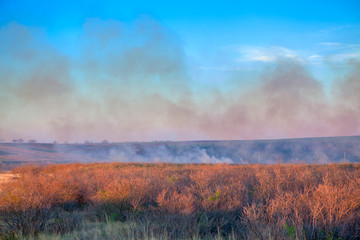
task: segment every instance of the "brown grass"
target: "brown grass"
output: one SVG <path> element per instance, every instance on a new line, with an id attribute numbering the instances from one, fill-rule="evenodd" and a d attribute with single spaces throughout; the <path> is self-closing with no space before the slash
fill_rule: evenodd
<path id="1" fill-rule="evenodd" d="M 16 174 L 11 173 L 7 172 L 0 172 L 0 194 L 2 190 L 1 186 L 6 183 L 18 178 L 18 175 Z"/>
<path id="2" fill-rule="evenodd" d="M 0 184 L 2 184 L 17 178 L 18 176 L 19 175 L 7 172 L 1 173 L 0 171 Z"/>
<path id="3" fill-rule="evenodd" d="M 0 204 L 0 237 L 18 237 L 22 235 L 36 235 L 42 232 L 49 232 L 62 234 L 77 229 L 80 223 L 86 221 L 98 222 L 103 221 L 135 222 L 139 224 L 148 223 L 154 235 L 166 232 L 170 238 L 190 238 L 195 235 L 205 238 L 211 238 L 219 234 L 225 237 L 234 236 L 245 239 L 360 239 L 360 164 L 299 165 L 188 165 L 107 163 L 109 164 L 82 164 L 54 165 L 43 167 L 24 167 L 11 171 L 19 177 L 1 183 Z"/>

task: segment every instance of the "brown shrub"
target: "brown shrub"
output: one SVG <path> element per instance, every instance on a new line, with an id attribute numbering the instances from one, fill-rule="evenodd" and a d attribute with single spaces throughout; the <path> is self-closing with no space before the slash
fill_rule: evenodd
<path id="1" fill-rule="evenodd" d="M 189 219 L 187 223 L 193 231 L 197 230 L 196 234 L 201 234 L 205 231 L 220 231 L 226 236 L 236 229 L 240 235 L 246 238 L 324 238 L 328 237 L 333 238 L 354 239 L 360 236 L 360 164 L 304 165 L 190 165 L 114 163 L 96 164 L 69 164 L 40 167 L 26 167 L 14 170 L 19 177 L 1 185 L 0 211 L 4 217 L 0 217 L 0 231 L 9 233 L 19 231 L 25 234 L 32 234 L 49 229 L 50 222 L 54 227 L 54 218 L 79 210 L 91 220 L 110 218 L 123 221 L 131 217 L 167 216 L 171 219 Z M 5 220 L 12 224 L 4 224 Z M 64 227 L 62 231 L 71 229 Z"/>

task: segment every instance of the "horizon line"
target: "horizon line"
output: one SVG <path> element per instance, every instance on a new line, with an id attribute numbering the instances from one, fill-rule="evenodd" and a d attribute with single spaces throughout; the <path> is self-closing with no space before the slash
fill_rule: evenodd
<path id="1" fill-rule="evenodd" d="M 1 141 L 2 140 L 6 140 L 1 138 L 0 137 L 0 144 L 58 144 L 76 144 L 80 145 L 103 144 L 113 144 L 146 143 L 164 143 L 171 142 L 175 143 L 192 142 L 223 142 L 244 141 L 242 142 L 251 141 L 273 141 L 290 140 L 313 139 L 337 138 L 360 137 L 360 135 L 344 135 L 340 136 L 327 136 L 309 137 L 305 137 L 271 138 L 248 139 L 221 139 L 223 140 L 217 139 L 213 139 L 181 140 L 164 140 L 142 141 L 109 141 L 105 139 L 101 141 L 84 140 L 83 142 L 72 142 L 66 141 L 60 142 L 56 141 L 48 142 L 37 142 L 36 139 L 34 143 L 29 141 L 34 139 L 33 138 L 26 141 L 22 138 L 12 139 L 15 140 L 23 139 L 23 142 Z"/>

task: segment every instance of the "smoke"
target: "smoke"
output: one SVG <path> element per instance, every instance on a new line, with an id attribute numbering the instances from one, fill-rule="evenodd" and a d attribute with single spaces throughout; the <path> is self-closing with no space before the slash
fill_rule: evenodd
<path id="1" fill-rule="evenodd" d="M 213 164 L 224 163 L 228 164 L 235 163 L 230 158 L 222 157 L 218 158 L 214 156 L 209 156 L 206 149 L 200 148 L 195 146 L 194 148 L 180 153 L 175 153 L 170 150 L 164 145 L 153 147 L 149 147 L 144 149 L 142 154 L 137 153 L 136 148 L 129 146 L 120 150 L 115 148 L 110 151 L 110 161 L 121 162 L 136 162 L 159 163 L 198 163 Z"/>
<path id="2" fill-rule="evenodd" d="M 18 138 L 35 138 L 47 141 L 53 140 L 77 142 L 87 140 L 133 141 L 211 139 L 244 139 L 352 135 L 360 134 L 360 62 L 353 60 L 346 62 L 347 70 L 334 83 L 330 94 L 324 90 L 324 86 L 308 71 L 302 62 L 293 58 L 280 58 L 263 71 L 260 77 L 245 91 L 242 83 L 247 80 L 242 77 L 233 76 L 229 81 L 239 83 L 226 93 L 211 88 L 196 90 L 197 82 L 189 74 L 186 54 L 180 38 L 156 21 L 143 17 L 129 24 L 113 20 L 89 19 L 83 24 L 82 33 L 78 35 L 69 52 L 53 44 L 43 30 L 12 23 L 0 28 L 0 136 L 7 139 Z M 205 161 L 228 161 L 225 159 L 213 159 L 200 149 L 187 156 Z M 173 161 L 182 162 L 183 158 L 179 156 Z M 168 157 L 165 150 L 160 159 Z M 130 151 L 122 157 L 128 160 Z M 113 154 L 121 159 L 122 154 Z"/>
<path id="3" fill-rule="evenodd" d="M 214 164 L 218 163 L 235 164 L 264 164 L 291 163 L 315 163 L 322 164 L 334 162 L 359 162 L 360 136 L 353 137 L 314 138 L 300 139 L 264 140 L 228 141 L 214 141 L 168 142 L 134 143 L 102 144 L 93 144 L 51 145 L 60 159 L 57 161 L 98 162 L 131 162 L 154 163 L 209 163 Z"/>

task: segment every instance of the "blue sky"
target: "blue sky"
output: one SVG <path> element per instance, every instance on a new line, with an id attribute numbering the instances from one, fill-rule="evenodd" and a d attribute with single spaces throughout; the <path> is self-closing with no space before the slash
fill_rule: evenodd
<path id="1" fill-rule="evenodd" d="M 131 22 L 143 14 L 159 21 L 182 39 L 189 54 L 195 54 L 202 55 L 203 51 L 215 52 L 224 47 L 235 45 L 260 46 L 265 47 L 277 46 L 315 54 L 319 51 L 332 51 L 331 45 L 316 51 L 317 44 L 326 43 L 355 44 L 359 42 L 360 32 L 360 2 L 355 0 L 349 1 L 224 1 L 183 1 L 179 2 L 157 1 L 107 1 L 103 3 L 96 1 L 15 1 L 1 0 L 0 5 L 0 24 L 5 25 L 10 22 L 16 22 L 28 26 L 42 28 L 55 45 L 62 40 L 68 40 L 69 44 L 79 33 L 88 18 L 113 19 L 123 22 Z"/>
<path id="2" fill-rule="evenodd" d="M 5 25 L 11 22 L 42 29 L 46 34 L 49 42 L 68 54 L 76 52 L 76 40 L 81 33 L 83 24 L 90 18 L 113 19 L 125 23 L 129 23 L 141 16 L 147 16 L 158 21 L 180 38 L 186 51 L 190 66 L 204 82 L 211 76 L 215 81 L 219 81 L 218 75 L 230 70 L 248 69 L 248 63 L 259 63 L 268 62 L 280 55 L 298 57 L 308 62 L 313 68 L 314 73 L 325 82 L 332 77 L 323 66 L 324 58 L 341 60 L 351 54 L 358 58 L 360 53 L 359 41 L 360 37 L 360 1 L 221 1 L 183 1 L 179 2 L 157 1 L 107 1 L 103 3 L 96 1 L 14 1 L 2 0 L 0 4 L 0 24 Z M 217 72 L 207 73 L 212 70 Z"/>
<path id="3" fill-rule="evenodd" d="M 343 93 L 335 93 L 339 82 L 357 71 L 356 64 L 360 59 L 360 0 L 330 1 L 183 1 L 179 2 L 157 1 L 35 1 L 0 0 L 0 42 L 1 84 L 8 87 L 0 91 L 3 101 L 12 103 L 0 111 L 0 122 L 4 126 L 0 133 L 8 138 L 18 136 L 20 132 L 5 130 L 10 127 L 19 128 L 18 123 L 13 123 L 12 118 L 26 115 L 28 110 L 35 108 L 35 102 L 27 100 L 26 107 L 19 101 L 9 101 L 18 97 L 22 85 L 37 78 L 39 74 L 34 72 L 44 66 L 44 76 L 52 75 L 59 66 L 65 68 L 64 79 L 43 79 L 42 86 L 52 81 L 69 89 L 78 108 L 86 108 L 81 97 L 94 100 L 85 105 L 101 109 L 109 105 L 109 100 L 104 100 L 104 89 L 93 87 L 99 82 L 119 87 L 132 95 L 126 96 L 125 102 L 145 92 L 152 98 L 157 95 L 185 111 L 183 116 L 192 119 L 186 124 L 164 118 L 156 118 L 157 110 L 150 111 L 153 123 L 148 126 L 140 120 L 141 116 L 121 107 L 120 112 L 133 116 L 124 120 L 131 122 L 137 118 L 142 130 L 129 130 L 125 137 L 113 140 L 221 138 L 227 139 L 248 138 L 297 137 L 302 135 L 280 127 L 280 122 L 273 118 L 273 124 L 262 133 L 240 130 L 236 136 L 222 128 L 207 135 L 205 130 L 225 117 L 246 96 L 254 97 L 264 86 L 266 75 L 278 70 L 284 61 L 295 62 L 304 73 L 299 75 L 313 79 L 322 86 L 325 100 L 321 100 L 327 110 L 323 119 L 329 125 L 336 119 L 334 101 L 338 103 L 344 100 L 334 100 Z M 29 126 L 37 128 L 36 119 L 47 126 L 39 138 L 73 138 L 69 135 L 59 137 L 54 131 L 54 122 L 63 127 L 69 125 L 74 129 L 78 123 L 70 122 L 56 123 L 70 115 L 74 107 L 67 106 L 47 118 L 44 108 L 37 109 L 40 117 L 32 116 L 34 124 Z M 304 136 L 332 135 L 348 135 L 359 133 L 359 129 L 343 130 L 315 133 L 307 127 Z M 253 118 L 263 117 L 268 110 L 263 108 L 262 113 L 245 113 L 233 117 L 242 119 L 246 115 L 249 121 Z M 215 111 L 218 115 L 209 123 L 205 123 L 197 118 L 208 118 L 217 115 L 211 110 L 219 99 L 224 103 Z M 120 114 L 109 118 L 108 123 L 121 129 Z M 93 112 L 89 126 L 101 125 L 95 116 L 100 112 Z M 191 98 L 193 108 L 184 110 L 182 101 Z M 135 67 L 128 62 L 140 56 L 141 65 Z M 350 100 L 351 109 L 357 109 L 358 97 Z M 356 111 L 349 114 L 357 118 L 350 123 L 356 125 L 360 117 Z M 101 138 L 95 133 L 90 136 L 81 133 L 79 138 Z M 82 113 L 77 116 L 79 123 L 90 116 Z M 52 59 L 59 65 L 46 67 L 46 62 Z M 145 105 L 142 100 L 133 109 L 144 109 Z M 187 124 L 198 126 L 186 134 Z M 31 53 L 34 58 L 18 58 L 19 54 L 23 56 Z M 316 117 L 313 113 L 307 113 L 309 122 Z M 285 123 L 291 125 L 293 120 L 286 118 Z M 17 39 L 29 35 L 31 40 Z M 253 102 L 241 107 L 250 108 Z M 250 124 L 249 128 L 258 129 Z M 301 122 L 300 116 L 295 122 Z M 158 127 L 156 121 L 162 122 Z M 149 131 L 156 126 L 154 132 Z M 140 131 L 147 132 L 144 136 Z"/>
<path id="4" fill-rule="evenodd" d="M 5 25 L 10 22 L 16 22 L 28 26 L 42 28 L 53 42 L 61 47 L 61 42 L 70 44 L 77 36 L 88 18 L 113 19 L 123 22 L 130 22 L 143 15 L 156 19 L 176 34 L 184 41 L 188 54 L 202 57 L 203 52 L 216 52 L 228 46 L 244 45 L 250 47 L 270 47 L 275 46 L 293 49 L 300 52 L 316 55 L 319 51 L 329 53 L 340 49 L 334 45 L 321 45 L 326 47 L 318 49 L 318 44 L 325 43 L 358 44 L 360 36 L 360 2 L 355 0 L 349 1 L 224 1 L 183 1 L 179 2 L 157 1 L 108 1 L 104 3 L 96 1 L 15 1 L 1 0 L 0 5 L 0 24 Z"/>

